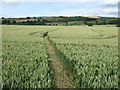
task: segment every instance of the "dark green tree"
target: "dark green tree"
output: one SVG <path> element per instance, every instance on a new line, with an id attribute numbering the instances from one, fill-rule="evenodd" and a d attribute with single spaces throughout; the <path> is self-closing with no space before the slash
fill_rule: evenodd
<path id="1" fill-rule="evenodd" d="M 13 19 L 12 24 L 16 24 L 16 21 L 14 20 Z"/>
<path id="2" fill-rule="evenodd" d="M 26 17 L 26 19 L 32 19 L 30 17 Z"/>
<path id="3" fill-rule="evenodd" d="M 5 17 L 2 17 L 2 19 L 5 19 Z"/>

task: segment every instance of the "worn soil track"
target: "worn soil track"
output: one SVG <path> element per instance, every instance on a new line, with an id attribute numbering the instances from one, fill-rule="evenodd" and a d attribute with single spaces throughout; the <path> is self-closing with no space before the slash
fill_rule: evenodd
<path id="1" fill-rule="evenodd" d="M 44 38 L 46 46 L 49 56 L 50 64 L 51 69 L 52 68 L 53 72 L 52 76 L 53 74 L 54 84 L 54 88 L 75 88 L 75 86 L 73 84 L 71 78 L 70 80 L 70 76 L 69 78 L 66 73 L 67 73 L 64 66 L 62 62 L 58 56 L 56 56 L 54 47 L 51 45 L 47 35 L 44 37 Z"/>

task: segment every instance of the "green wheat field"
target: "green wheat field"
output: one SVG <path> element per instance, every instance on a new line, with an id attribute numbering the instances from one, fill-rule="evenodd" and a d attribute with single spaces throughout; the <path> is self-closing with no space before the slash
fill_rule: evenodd
<path id="1" fill-rule="evenodd" d="M 56 51 L 56 55 L 60 57 L 62 61 L 66 66 L 68 71 L 72 72 L 72 78 L 75 83 L 75 87 L 80 88 L 118 88 L 118 79 L 119 81 L 118 74 L 119 76 L 118 70 L 119 72 L 118 65 L 118 28 L 113 25 L 95 25 L 92 27 L 86 26 L 88 25 L 74 26 L 48 26 L 16 25 L 2 25 L 2 42 L 3 40 L 2 45 L 3 57 L 2 64 L 3 74 L 2 72 L 3 87 L 8 88 L 52 88 L 54 87 L 53 82 L 54 82 L 52 74 L 54 72 L 51 68 L 49 58 L 49 54 L 48 54 L 46 46 L 45 47 L 44 33 L 48 32 L 48 36 L 50 41 L 52 45 L 55 49 Z"/>

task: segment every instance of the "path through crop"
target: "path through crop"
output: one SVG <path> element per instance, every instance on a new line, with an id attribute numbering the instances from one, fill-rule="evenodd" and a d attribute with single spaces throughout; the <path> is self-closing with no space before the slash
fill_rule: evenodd
<path id="1" fill-rule="evenodd" d="M 55 50 L 53 46 L 51 44 L 49 40 L 47 34 L 44 38 L 47 50 L 49 55 L 50 63 L 50 67 L 52 68 L 53 72 L 52 77 L 53 75 L 54 83 L 54 88 L 75 88 L 75 86 L 73 84 L 71 79 L 69 79 L 71 78 L 67 76 L 67 73 L 63 64 L 59 57 L 55 54 Z"/>

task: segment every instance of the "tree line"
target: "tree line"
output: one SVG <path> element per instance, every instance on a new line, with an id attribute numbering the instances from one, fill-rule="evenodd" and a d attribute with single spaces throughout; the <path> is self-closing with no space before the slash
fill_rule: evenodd
<path id="1" fill-rule="evenodd" d="M 8 18 L 2 17 L 2 24 L 13 25 L 48 25 L 45 23 L 66 23 L 66 26 L 70 25 L 69 22 L 80 21 L 84 22 L 83 23 L 83 24 L 91 26 L 94 25 L 100 25 L 113 24 L 117 24 L 119 27 L 119 20 L 116 18 L 109 18 L 105 17 L 95 18 L 84 17 L 78 16 L 74 17 L 70 17 L 58 16 L 60 17 L 55 18 L 57 17 L 51 17 L 53 18 L 47 17 L 49 18 L 38 17 L 34 17 L 30 18 L 32 17 L 20 18 Z M 24 21 L 17 22 L 17 20 L 22 20 Z M 75 23 L 74 25 L 78 24 L 79 23 Z"/>

